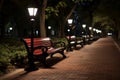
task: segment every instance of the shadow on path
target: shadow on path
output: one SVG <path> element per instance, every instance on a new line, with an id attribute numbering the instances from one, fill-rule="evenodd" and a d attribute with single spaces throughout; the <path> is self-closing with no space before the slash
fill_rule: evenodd
<path id="1" fill-rule="evenodd" d="M 58 57 L 55 57 L 51 58 L 47 58 L 46 62 L 48 66 L 51 66 L 47 68 L 50 68 L 52 69 L 52 66 L 56 64 L 65 59 L 67 58 Z M 45 68 L 43 64 L 39 62 L 35 64 L 40 68 Z"/>
<path id="2" fill-rule="evenodd" d="M 20 68 L 18 69 L 17 69 L 13 72 L 5 75 L 0 78 L 0 80 L 16 80 L 20 78 L 21 77 L 23 77 L 27 75 L 32 72 L 33 72 L 35 71 L 28 72 L 24 71 L 24 68 Z M 57 57 L 56 56 L 52 58 L 47 58 L 46 63 L 47 61 L 47 64 L 51 67 L 47 68 L 48 69 L 56 69 L 52 67 L 54 65 L 67 58 Z M 44 64 L 42 64 L 38 62 L 35 64 L 40 68 L 45 68 L 46 69 L 43 65 Z"/>

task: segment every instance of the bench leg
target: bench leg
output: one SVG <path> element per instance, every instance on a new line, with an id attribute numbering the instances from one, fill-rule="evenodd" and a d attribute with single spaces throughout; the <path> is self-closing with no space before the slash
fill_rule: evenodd
<path id="1" fill-rule="evenodd" d="M 57 53 L 59 53 L 64 57 L 62 58 L 66 58 L 66 57 L 64 53 L 64 49 L 62 52 L 62 50 Z M 50 55 L 51 59 L 55 53 L 54 53 Z"/>
<path id="2" fill-rule="evenodd" d="M 79 43 L 79 44 L 81 47 L 81 49 L 84 45 L 84 43 Z"/>
<path id="3" fill-rule="evenodd" d="M 28 72 L 38 70 L 38 67 L 34 64 L 30 62 L 25 66 L 24 70 Z"/>
<path id="4" fill-rule="evenodd" d="M 75 44 L 73 45 L 74 49 L 77 49 L 77 44 Z"/>
<path id="5" fill-rule="evenodd" d="M 79 44 L 81 45 L 82 48 L 84 45 L 84 43 Z"/>
<path id="6" fill-rule="evenodd" d="M 46 58 L 47 57 L 43 56 L 41 61 L 45 68 L 51 67 L 47 65 L 49 64 L 46 63 Z"/>
<path id="7" fill-rule="evenodd" d="M 61 51 L 61 53 L 64 59 L 65 57 L 66 59 L 66 54 L 65 56 L 64 51 L 65 50 Z"/>
<path id="8" fill-rule="evenodd" d="M 73 51 L 72 46 L 70 45 L 68 45 L 66 51 L 68 52 L 69 51 Z"/>

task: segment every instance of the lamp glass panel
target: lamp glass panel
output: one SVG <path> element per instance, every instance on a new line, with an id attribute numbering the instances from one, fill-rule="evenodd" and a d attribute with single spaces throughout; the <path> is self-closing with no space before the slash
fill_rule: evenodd
<path id="1" fill-rule="evenodd" d="M 68 24 L 72 24 L 73 20 L 74 19 L 68 19 Z"/>
<path id="2" fill-rule="evenodd" d="M 39 9 L 35 8 L 28 8 L 29 15 L 32 16 L 36 16 L 37 10 Z"/>

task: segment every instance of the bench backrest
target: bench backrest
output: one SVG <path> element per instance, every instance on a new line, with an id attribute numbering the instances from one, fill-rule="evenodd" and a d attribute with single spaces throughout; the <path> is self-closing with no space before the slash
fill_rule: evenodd
<path id="1" fill-rule="evenodd" d="M 67 40 L 74 41 L 75 41 L 76 37 L 77 36 L 66 36 Z"/>
<path id="2" fill-rule="evenodd" d="M 53 46 L 52 42 L 50 38 L 33 38 L 33 46 L 34 48 L 39 46 L 43 46 L 52 47 Z M 25 45 L 28 50 L 30 50 L 31 46 L 31 38 L 24 38 L 23 40 Z"/>
<path id="3" fill-rule="evenodd" d="M 33 43 L 34 47 L 41 46 L 46 46 L 51 47 L 52 45 L 51 39 L 49 38 L 33 38 Z M 25 38 L 24 40 L 27 44 L 28 47 L 31 47 L 31 38 Z"/>
<path id="4" fill-rule="evenodd" d="M 33 48 L 35 48 L 39 46 L 41 46 L 52 47 L 53 45 L 53 44 L 50 38 L 48 37 L 44 38 L 33 38 Z M 31 38 L 26 38 L 22 39 L 24 43 L 28 53 L 31 53 Z M 34 53 L 34 55 L 38 55 L 41 54 L 41 50 L 39 49 L 40 50 L 35 50 Z"/>

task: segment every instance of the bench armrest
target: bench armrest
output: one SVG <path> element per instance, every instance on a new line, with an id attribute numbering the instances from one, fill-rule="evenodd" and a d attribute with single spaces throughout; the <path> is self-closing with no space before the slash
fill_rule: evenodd
<path id="1" fill-rule="evenodd" d="M 33 52 L 38 49 L 40 49 L 42 51 L 42 55 L 44 55 L 48 56 L 47 50 L 48 52 L 48 47 L 44 46 L 37 46 L 39 47 L 35 47 L 33 50 Z"/>

